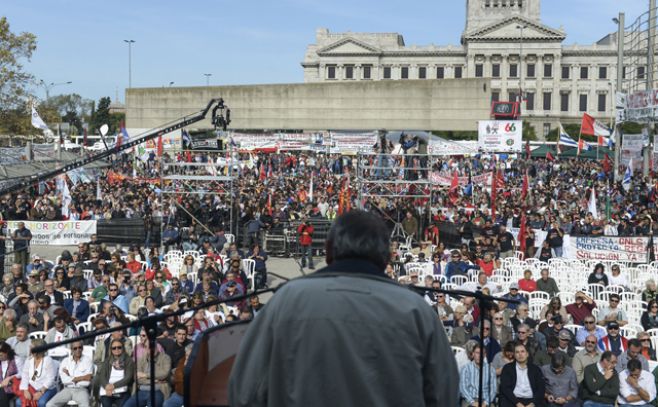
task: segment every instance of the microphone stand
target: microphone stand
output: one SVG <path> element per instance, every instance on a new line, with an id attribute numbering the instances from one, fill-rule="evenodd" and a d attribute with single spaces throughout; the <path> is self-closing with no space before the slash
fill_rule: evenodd
<path id="1" fill-rule="evenodd" d="M 268 288 L 240 295 L 227 299 L 210 301 L 190 308 L 180 309 L 172 313 L 163 313 L 136 320 L 128 324 L 87 333 L 76 337 L 33 348 L 33 352 L 46 352 L 51 349 L 72 343 L 94 338 L 100 335 L 110 334 L 117 331 L 121 331 L 131 328 L 145 328 L 147 337 L 149 343 L 150 383 L 150 398 L 151 406 L 156 406 L 155 397 L 156 391 L 155 384 L 155 361 L 156 345 L 157 327 L 158 323 L 172 316 L 179 316 L 192 311 L 193 313 L 201 309 L 228 302 L 238 301 L 268 292 L 275 292 L 286 283 L 283 283 L 274 288 Z M 139 393 L 139 385 L 137 390 Z"/>
<path id="2" fill-rule="evenodd" d="M 428 291 L 446 294 L 458 297 L 471 297 L 476 299 L 479 307 L 480 313 L 479 336 L 478 341 L 480 346 L 479 375 L 478 402 L 478 406 L 482 406 L 483 398 L 483 382 L 484 360 L 484 355 L 486 351 L 484 343 L 484 322 L 485 316 L 490 322 L 490 320 L 486 313 L 491 307 L 493 301 L 501 301 L 509 303 L 517 304 L 521 302 L 520 300 L 510 299 L 499 297 L 495 297 L 484 294 L 480 291 L 473 292 L 462 290 L 447 290 L 428 287 L 423 287 L 414 285 L 410 285 L 409 288 L 419 291 Z"/>

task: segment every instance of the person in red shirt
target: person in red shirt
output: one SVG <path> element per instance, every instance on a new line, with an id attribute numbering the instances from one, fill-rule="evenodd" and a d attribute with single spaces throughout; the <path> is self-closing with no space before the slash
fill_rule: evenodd
<path id="1" fill-rule="evenodd" d="M 135 259 L 135 255 L 132 253 L 128 253 L 127 257 L 127 261 L 125 267 L 131 271 L 133 275 L 137 274 L 142 271 L 142 263 L 141 263 Z"/>
<path id="2" fill-rule="evenodd" d="M 532 271 L 528 269 L 527 268 L 524 272 L 524 278 L 519 280 L 518 283 L 521 290 L 529 292 L 532 292 L 537 290 L 537 285 L 536 281 L 532 278 Z"/>
<path id="3" fill-rule="evenodd" d="M 481 271 L 485 273 L 488 278 L 492 276 L 496 267 L 496 263 L 493 259 L 492 255 L 489 253 L 485 253 L 482 259 L 477 259 L 477 264 Z"/>
<path id="4" fill-rule="evenodd" d="M 583 320 L 587 317 L 592 315 L 592 309 L 596 308 L 596 304 L 593 299 L 581 291 L 577 291 L 575 298 L 575 302 L 566 306 L 566 311 L 571 317 L 574 324 L 579 325 L 583 325 Z"/>
<path id="5" fill-rule="evenodd" d="M 312 237 L 314 230 L 313 226 L 307 222 L 307 218 L 303 218 L 301 223 L 297 230 L 299 237 L 298 236 L 302 256 L 301 263 L 302 268 L 306 267 L 306 263 L 308 259 L 309 268 L 313 270 L 314 268 L 312 252 Z"/>

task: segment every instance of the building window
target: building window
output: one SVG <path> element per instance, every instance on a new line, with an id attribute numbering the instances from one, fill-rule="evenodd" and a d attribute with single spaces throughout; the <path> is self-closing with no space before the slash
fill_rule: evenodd
<path id="1" fill-rule="evenodd" d="M 624 66 L 622 72 L 622 79 L 626 79 L 626 66 Z"/>
<path id="2" fill-rule="evenodd" d="M 401 67 L 400 72 L 400 78 L 403 79 L 408 79 L 409 77 L 409 67 L 403 66 L 405 67 Z"/>
<path id="3" fill-rule="evenodd" d="M 527 77 L 530 78 L 535 78 L 535 64 L 527 64 Z"/>
<path id="4" fill-rule="evenodd" d="M 645 80 L 645 67 L 643 66 L 637 68 L 637 79 Z"/>
<path id="5" fill-rule="evenodd" d="M 500 93 L 497 91 L 492 91 L 491 97 L 491 101 L 494 102 L 498 102 L 500 99 Z"/>
<path id="6" fill-rule="evenodd" d="M 518 65 L 516 64 L 510 64 L 509 67 L 509 77 L 512 78 L 517 78 L 518 76 Z"/>
<path id="7" fill-rule="evenodd" d="M 543 77 L 546 78 L 552 78 L 553 76 L 553 65 L 551 64 L 544 64 L 544 73 Z"/>
<path id="8" fill-rule="evenodd" d="M 483 64 L 476 64 L 475 67 L 475 77 L 479 78 L 483 77 Z"/>
<path id="9" fill-rule="evenodd" d="M 551 131 L 551 124 L 549 123 L 544 123 L 543 126 L 543 132 L 544 138 L 548 137 L 548 136 Z"/>
<path id="10" fill-rule="evenodd" d="M 580 79 L 588 79 L 588 67 L 585 66 L 580 68 Z"/>
<path id="11" fill-rule="evenodd" d="M 562 70 L 561 77 L 563 79 L 569 79 L 570 77 L 570 70 L 571 70 L 569 66 L 562 66 Z"/>
<path id="12" fill-rule="evenodd" d="M 371 75 L 372 71 L 372 67 L 369 65 L 365 65 L 362 67 L 363 79 L 371 79 L 372 77 Z"/>
<path id="13" fill-rule="evenodd" d="M 425 67 L 419 67 L 418 70 L 418 78 L 421 79 L 426 79 L 427 77 L 427 68 Z"/>
<path id="14" fill-rule="evenodd" d="M 383 70 L 383 79 L 391 79 L 391 67 L 389 66 L 385 66 Z"/>
<path id="15" fill-rule="evenodd" d="M 492 64 L 492 77 L 495 78 L 500 78 L 500 64 Z"/>
<path id="16" fill-rule="evenodd" d="M 607 67 L 603 66 L 600 66 L 599 69 L 599 79 L 607 79 Z"/>
<path id="17" fill-rule="evenodd" d="M 552 93 L 550 92 L 544 92 L 543 95 L 543 110 L 545 111 L 549 111 L 551 110 L 552 100 Z"/>
<path id="18" fill-rule="evenodd" d="M 436 78 L 439 79 L 443 79 L 445 76 L 445 68 L 443 67 L 437 67 L 436 72 Z"/>
<path id="19" fill-rule="evenodd" d="M 599 94 L 598 97 L 598 112 L 606 112 L 606 106 L 607 94 Z"/>
<path id="20" fill-rule="evenodd" d="M 518 98 L 519 93 L 512 91 L 511 90 L 508 94 L 508 101 L 512 102 L 516 102 L 519 101 Z"/>
<path id="21" fill-rule="evenodd" d="M 561 112 L 568 112 L 569 110 L 569 93 L 561 93 L 560 96 L 560 108 Z"/>
<path id="22" fill-rule="evenodd" d="M 454 77 L 457 78 L 462 78 L 463 72 L 463 67 L 461 66 L 456 66 L 454 69 Z"/>
<path id="23" fill-rule="evenodd" d="M 587 94 L 583 94 L 579 95 L 579 111 L 582 112 L 587 112 Z"/>
<path id="24" fill-rule="evenodd" d="M 331 66 L 327 66 L 327 79 L 336 79 L 336 66 L 330 65 Z"/>
<path id="25" fill-rule="evenodd" d="M 534 109 L 534 100 L 535 94 L 532 92 L 527 92 L 526 95 L 526 109 L 530 111 L 533 111 Z"/>
<path id="26" fill-rule="evenodd" d="M 350 65 L 346 65 L 345 68 L 345 79 L 354 79 L 354 66 Z"/>

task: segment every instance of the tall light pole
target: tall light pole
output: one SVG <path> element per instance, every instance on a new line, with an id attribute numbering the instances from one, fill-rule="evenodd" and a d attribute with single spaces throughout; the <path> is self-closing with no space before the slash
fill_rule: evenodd
<path id="1" fill-rule="evenodd" d="M 519 68 L 519 95 L 518 100 L 520 104 L 523 102 L 523 62 L 523 51 L 524 29 L 527 28 L 527 25 L 517 25 L 516 28 L 520 30 L 520 45 Z"/>
<path id="2" fill-rule="evenodd" d="M 128 51 L 129 56 L 128 61 L 129 81 L 129 88 L 132 88 L 132 79 L 131 54 L 132 44 L 136 42 L 135 40 L 123 40 L 124 42 L 128 44 Z"/>
<path id="3" fill-rule="evenodd" d="M 212 73 L 206 73 L 202 74 L 206 77 L 206 86 L 209 86 L 209 82 L 210 78 L 212 75 Z"/>
<path id="4" fill-rule="evenodd" d="M 616 92 L 622 92 L 624 62 L 623 64 L 624 54 L 625 22 L 625 13 L 621 12 L 618 18 L 613 18 L 613 21 L 618 25 L 617 40 L 617 69 L 616 88 Z M 616 131 L 614 158 L 614 181 L 617 182 L 620 178 L 619 168 L 620 162 L 620 150 L 622 145 L 621 134 L 621 123 L 617 122 L 615 131 Z M 616 96 L 615 98 L 615 105 L 616 103 Z"/>
<path id="5" fill-rule="evenodd" d="M 39 81 L 40 85 L 44 87 L 46 95 L 46 102 L 48 102 L 50 97 L 50 89 L 51 89 L 56 86 L 72 84 L 72 81 L 70 81 L 55 83 L 54 82 L 48 83 L 42 80 Z"/>

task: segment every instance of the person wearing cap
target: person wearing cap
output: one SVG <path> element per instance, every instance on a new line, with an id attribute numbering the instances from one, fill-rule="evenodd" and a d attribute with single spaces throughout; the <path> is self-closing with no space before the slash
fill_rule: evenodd
<path id="1" fill-rule="evenodd" d="M 623 352 L 628 348 L 628 343 L 627 339 L 619 334 L 620 328 L 619 324 L 615 321 L 607 323 L 607 335 L 602 338 L 598 341 L 598 346 L 601 351 L 611 351 L 616 356 L 620 355 Z"/>
<path id="2" fill-rule="evenodd" d="M 282 287 L 250 323 L 236 359 L 229 382 L 229 404 L 234 407 L 285 406 L 294 398 L 295 404 L 318 407 L 329 406 L 395 406 L 399 405 L 454 406 L 458 404 L 459 374 L 443 325 L 422 297 L 387 277 L 384 271 L 390 256 L 390 232 L 381 218 L 370 212 L 352 210 L 338 217 L 331 227 L 326 242 L 326 259 L 328 266 L 307 277 L 293 280 Z M 294 319 L 295 329 L 291 329 L 290 318 Z M 317 374 L 318 365 L 322 367 L 322 374 Z"/>
<path id="3" fill-rule="evenodd" d="M 620 302 L 620 296 L 617 294 L 610 294 L 609 299 L 609 306 L 600 308 L 598 313 L 599 325 L 604 326 L 609 322 L 616 321 L 620 326 L 625 326 L 628 322 L 628 318 L 625 311 L 619 306 Z"/>
<path id="4" fill-rule="evenodd" d="M 37 270 L 38 271 L 45 267 L 44 266 L 44 265 L 40 257 L 40 256 L 36 254 L 32 256 L 32 262 L 26 266 L 26 271 L 29 275 L 33 270 Z"/>
<path id="5" fill-rule="evenodd" d="M 575 297 L 574 303 L 566 305 L 566 312 L 570 315 L 574 325 L 583 325 L 583 320 L 587 317 L 592 315 L 592 310 L 597 306 L 593 299 L 581 291 L 577 291 Z"/>
<path id="6" fill-rule="evenodd" d="M 32 293 L 37 293 L 43 290 L 44 289 L 43 285 L 44 285 L 42 281 L 40 281 L 39 276 L 39 270 L 32 270 L 28 275 L 28 280 L 27 284 L 28 290 Z"/>
<path id="7" fill-rule="evenodd" d="M 647 360 L 642 354 L 642 345 L 641 341 L 636 338 L 628 339 L 628 348 L 618 356 L 617 360 L 616 371 L 620 373 L 627 368 L 627 363 L 631 360 L 638 360 L 641 364 L 643 370 L 649 371 L 649 365 Z"/>
<path id="8" fill-rule="evenodd" d="M 517 282 L 510 284 L 508 293 L 504 294 L 503 298 L 510 300 L 515 300 L 520 302 L 518 303 L 508 303 L 507 307 L 512 310 L 516 310 L 518 306 L 522 303 L 524 304 L 528 304 L 528 299 L 523 295 L 519 293 L 519 286 Z"/>
<path id="9" fill-rule="evenodd" d="M 573 357 L 577 351 L 575 347 L 575 338 L 573 333 L 567 329 L 562 328 L 557 336 L 559 345 L 558 349 L 566 354 L 570 357 Z"/>
<path id="10" fill-rule="evenodd" d="M 81 292 L 87 291 L 88 286 L 87 281 L 84 277 L 82 266 L 77 265 L 74 270 L 73 277 L 70 279 L 69 284 L 70 289 L 77 288 Z"/>
<path id="11" fill-rule="evenodd" d="M 192 280 L 188 279 L 188 275 L 185 271 L 181 271 L 178 276 L 181 286 L 182 291 L 188 295 L 192 294 L 194 291 L 194 284 Z"/>

